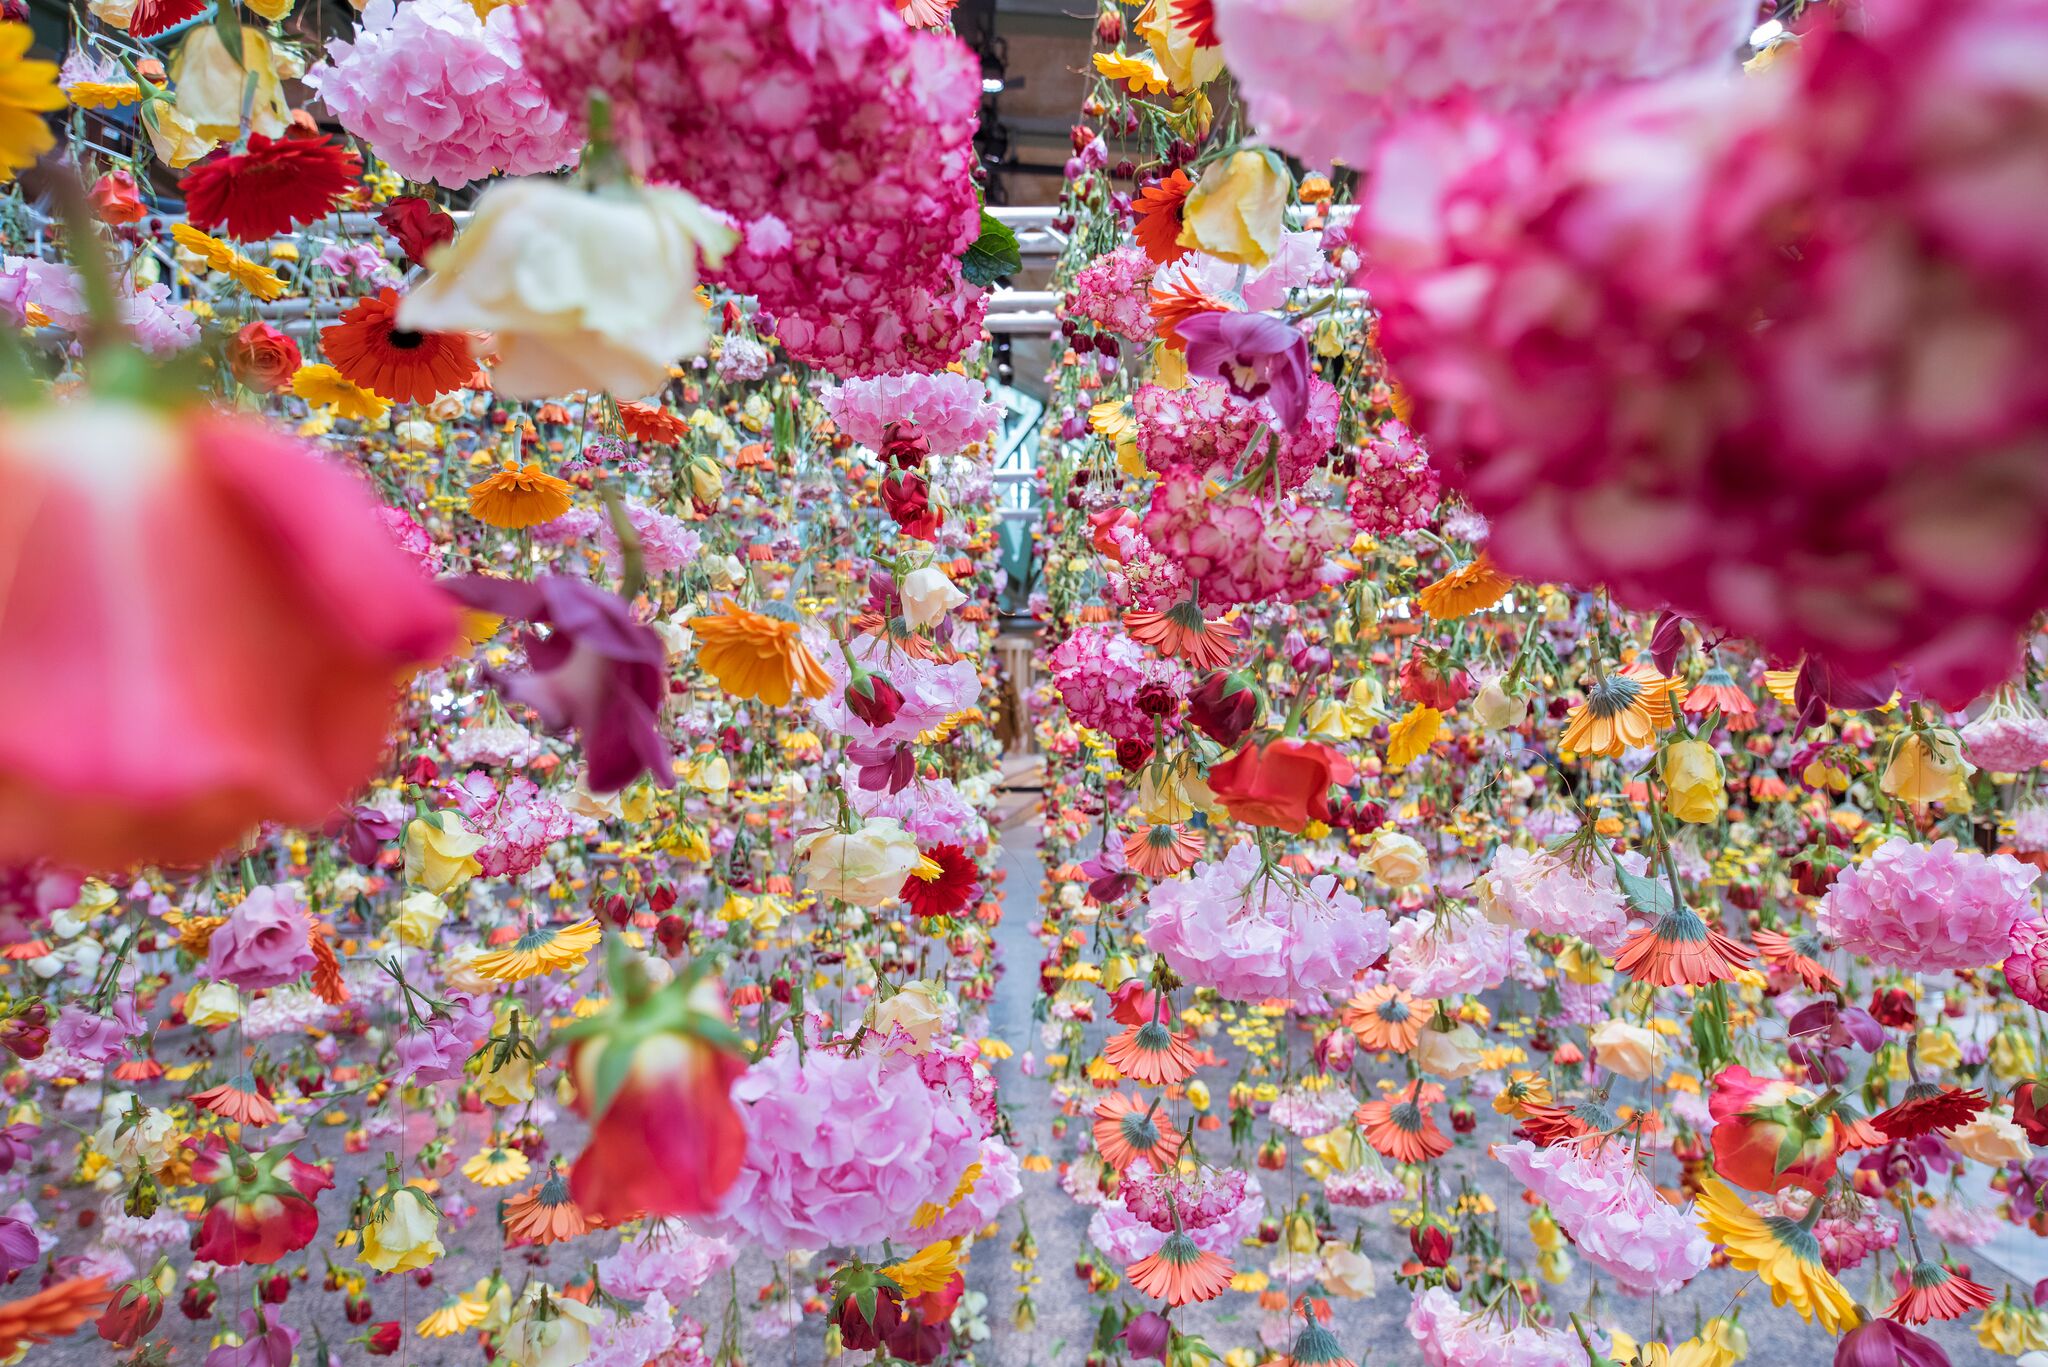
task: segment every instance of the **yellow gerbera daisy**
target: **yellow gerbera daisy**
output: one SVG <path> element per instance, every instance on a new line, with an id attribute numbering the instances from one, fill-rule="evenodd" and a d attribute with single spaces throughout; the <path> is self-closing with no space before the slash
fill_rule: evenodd
<path id="1" fill-rule="evenodd" d="M 415 1333 L 424 1338 L 451 1337 L 466 1332 L 481 1322 L 488 1311 L 488 1306 L 483 1302 L 467 1295 L 446 1300 L 441 1307 L 428 1315 L 416 1326 Z"/>
<path id="2" fill-rule="evenodd" d="M 1676 684 L 1648 665 L 1636 664 L 1604 675 L 1588 689 L 1585 700 L 1572 709 L 1560 745 L 1582 756 L 1618 757 L 1627 749 L 1645 747 L 1654 741 L 1656 733 L 1673 725 L 1672 702 Z"/>
<path id="3" fill-rule="evenodd" d="M 1124 82 L 1131 93 L 1140 95 L 1168 93 L 1171 85 L 1164 73 L 1150 58 L 1115 52 L 1094 54 L 1093 63 L 1097 71 L 1109 79 Z"/>
<path id="4" fill-rule="evenodd" d="M 1513 579 L 1495 568 L 1486 552 L 1482 551 L 1476 559 L 1420 590 L 1418 597 L 1419 606 L 1433 619 L 1441 621 L 1461 618 L 1496 604 L 1512 588 Z"/>
<path id="5" fill-rule="evenodd" d="M 523 1181 L 530 1173 L 530 1163 L 525 1154 L 518 1150 L 493 1145 L 473 1156 L 463 1164 L 461 1171 L 464 1176 L 478 1185 L 491 1188 L 506 1186 Z"/>
<path id="6" fill-rule="evenodd" d="M 1387 749 L 1387 766 L 1396 770 L 1405 768 L 1427 750 L 1442 728 L 1442 714 L 1435 708 L 1418 704 L 1390 728 Z"/>
<path id="7" fill-rule="evenodd" d="M 897 1283 L 906 1299 L 932 1292 L 943 1290 L 958 1271 L 958 1249 L 952 1240 L 942 1240 L 926 1246 L 909 1258 L 883 1267 L 881 1272 Z"/>
<path id="8" fill-rule="evenodd" d="M 1806 1320 L 1818 1322 L 1828 1334 L 1840 1334 L 1858 1323 L 1857 1304 L 1823 1264 L 1819 1245 L 1809 1228 L 1784 1216 L 1764 1217 L 1751 1210 L 1728 1184 L 1717 1177 L 1708 1178 L 1700 1200 L 1701 1227 L 1709 1238 L 1728 1249 L 1731 1264 L 1739 1270 L 1753 1271 L 1771 1288 L 1774 1304 L 1791 1306 Z"/>
<path id="9" fill-rule="evenodd" d="M 72 85 L 65 92 L 72 104 L 80 108 L 93 109 L 117 108 L 138 102 L 142 96 L 141 88 L 133 82 L 85 81 Z"/>
<path id="10" fill-rule="evenodd" d="M 57 85 L 58 67 L 54 62 L 26 59 L 34 35 L 29 25 L 21 23 L 0 23 L 0 179 L 10 180 L 55 145 L 54 134 L 40 113 L 64 108 L 65 97 Z"/>
<path id="11" fill-rule="evenodd" d="M 602 939 L 602 931 L 596 919 L 588 918 L 565 927 L 540 927 L 529 930 L 504 948 L 484 954 L 474 961 L 471 967 L 478 976 L 495 981 L 514 982 L 565 967 L 580 967 L 589 952 Z"/>
<path id="12" fill-rule="evenodd" d="M 389 403 L 378 395 L 351 382 L 331 365 L 316 363 L 302 366 L 293 376 L 291 392 L 313 405 L 331 410 L 336 416 L 357 421 L 372 421 L 388 412 Z"/>

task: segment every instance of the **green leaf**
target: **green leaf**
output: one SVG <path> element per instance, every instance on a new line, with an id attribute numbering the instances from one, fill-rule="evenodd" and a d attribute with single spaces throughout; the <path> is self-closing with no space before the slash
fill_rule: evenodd
<path id="1" fill-rule="evenodd" d="M 985 209 L 981 213 L 979 236 L 961 257 L 963 275 L 970 284 L 986 288 L 1002 276 L 1015 274 L 1022 269 L 1021 249 L 1014 232 Z"/>
<path id="2" fill-rule="evenodd" d="M 214 19 L 214 26 L 224 49 L 238 68 L 246 69 L 238 0 L 218 0 Z"/>
<path id="3" fill-rule="evenodd" d="M 1614 868 L 1615 876 L 1628 901 L 1640 912 L 1653 918 L 1661 918 L 1674 910 L 1676 905 L 1668 885 L 1661 881 L 1633 873 L 1617 862 Z"/>

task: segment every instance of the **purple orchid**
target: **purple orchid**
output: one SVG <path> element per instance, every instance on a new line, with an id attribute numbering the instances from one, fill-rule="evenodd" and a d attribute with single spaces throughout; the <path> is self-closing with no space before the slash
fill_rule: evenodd
<path id="1" fill-rule="evenodd" d="M 886 791 L 892 794 L 901 791 L 908 786 L 915 774 L 915 756 L 909 743 L 877 744 L 852 743 L 848 746 L 847 756 L 858 768 L 857 784 L 863 791 Z"/>
<path id="2" fill-rule="evenodd" d="M 1312 372 L 1305 338 L 1289 324 L 1265 314 L 1208 311 L 1176 325 L 1185 342 L 1188 373 L 1224 381 L 1236 395 L 1248 401 L 1266 400 L 1280 430 L 1291 430 L 1307 413 Z"/>
<path id="3" fill-rule="evenodd" d="M 531 707 L 548 729 L 578 731 L 586 759 L 586 780 L 592 793 L 618 792 L 644 771 L 666 786 L 672 757 L 660 730 L 660 710 L 665 698 L 665 651 L 659 636 L 634 618 L 629 603 L 575 578 L 550 574 L 531 582 L 468 576 L 447 582 L 450 590 L 464 604 L 496 615 L 551 628 L 545 637 L 530 630 L 521 637 L 530 671 L 490 677 L 503 696 Z"/>
<path id="4" fill-rule="evenodd" d="M 348 856 L 354 863 L 366 868 L 375 866 L 385 844 L 399 837 L 401 827 L 396 820 L 371 806 L 359 804 L 344 808 L 330 824 L 329 830 L 339 837 Z"/>

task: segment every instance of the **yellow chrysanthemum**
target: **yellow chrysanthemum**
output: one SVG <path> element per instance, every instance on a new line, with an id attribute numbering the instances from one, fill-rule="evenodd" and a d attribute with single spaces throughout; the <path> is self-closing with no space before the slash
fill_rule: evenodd
<path id="1" fill-rule="evenodd" d="M 141 88 L 133 82 L 88 81 L 75 84 L 64 91 L 74 106 L 86 109 L 99 109 L 116 108 L 139 102 L 142 96 Z"/>
<path id="2" fill-rule="evenodd" d="M 0 23 L 0 179 L 12 179 L 19 171 L 31 165 L 54 146 L 56 137 L 40 113 L 64 108 L 65 98 L 57 86 L 58 68 L 53 62 L 26 59 L 34 34 L 27 23 Z"/>
<path id="3" fill-rule="evenodd" d="M 529 930 L 505 948 L 487 953 L 476 959 L 470 967 L 479 976 L 493 981 L 514 982 L 566 967 L 580 967 L 588 954 L 602 939 L 602 931 L 596 919 L 587 919 L 565 927 L 542 927 Z"/>
<path id="4" fill-rule="evenodd" d="M 1405 768 L 1425 751 L 1442 729 L 1443 717 L 1438 710 L 1419 703 L 1390 728 L 1387 751 L 1387 765 L 1396 770 Z"/>
<path id="5" fill-rule="evenodd" d="M 953 1240 L 942 1240 L 926 1246 L 909 1258 L 883 1267 L 881 1272 L 897 1283 L 905 1299 L 943 1290 L 958 1271 L 958 1250 Z"/>
<path id="6" fill-rule="evenodd" d="M 1420 590 L 1418 597 L 1419 606 L 1433 619 L 1440 621 L 1458 619 L 1491 606 L 1503 598 L 1512 586 L 1513 579 L 1494 567 L 1487 553 L 1482 552 L 1476 559 Z"/>
<path id="7" fill-rule="evenodd" d="M 531 1165 L 526 1155 L 518 1150 L 494 1146 L 479 1152 L 464 1163 L 461 1169 L 463 1176 L 480 1186 L 491 1188 L 506 1186 L 523 1181 L 529 1174 Z"/>
<path id="8" fill-rule="evenodd" d="M 381 417 L 389 410 L 388 402 L 370 391 L 352 383 L 331 365 L 316 363 L 302 366 L 293 376 L 292 392 L 312 405 L 330 410 L 338 417 L 358 421 L 370 421 Z"/>
<path id="9" fill-rule="evenodd" d="M 1751 1210 L 1728 1184 L 1717 1177 L 1708 1178 L 1700 1200 L 1701 1227 L 1709 1238 L 1728 1249 L 1731 1264 L 1739 1270 L 1754 1272 L 1771 1288 L 1774 1304 L 1789 1305 L 1806 1320 L 1818 1322 L 1828 1334 L 1839 1334 L 1858 1323 L 1857 1304 L 1823 1264 L 1819 1246 L 1809 1229 L 1784 1216 L 1763 1217 Z"/>

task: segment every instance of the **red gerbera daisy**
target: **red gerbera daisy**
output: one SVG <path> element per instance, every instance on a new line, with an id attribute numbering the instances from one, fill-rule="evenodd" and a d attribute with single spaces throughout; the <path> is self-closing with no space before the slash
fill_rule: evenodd
<path id="1" fill-rule="evenodd" d="M 1688 907 L 1680 906 L 1630 936 L 1614 959 L 1615 967 L 1635 980 L 1660 986 L 1703 985 L 1732 978 L 1737 970 L 1747 965 L 1753 956 L 1749 950 L 1712 927 Z"/>
<path id="2" fill-rule="evenodd" d="M 1136 217 L 1135 234 L 1139 244 L 1154 263 L 1165 264 L 1177 260 L 1187 252 L 1177 242 L 1183 226 L 1182 214 L 1185 201 L 1194 184 L 1184 170 L 1177 169 L 1171 175 L 1141 190 L 1133 206 Z"/>
<path id="3" fill-rule="evenodd" d="M 1896 1141 L 1907 1140 L 1938 1130 L 1951 1129 L 1967 1123 L 1987 1107 L 1989 1101 L 1981 1091 L 1944 1088 L 1931 1083 L 1915 1082 L 1908 1089 L 1902 1102 L 1872 1117 L 1871 1123 L 1889 1139 Z"/>
<path id="4" fill-rule="evenodd" d="M 1883 1311 L 1883 1317 L 1911 1324 L 1924 1324 L 1932 1320 L 1951 1320 L 1990 1305 L 1995 1298 L 1988 1288 L 1943 1266 L 1922 1262 L 1914 1268 L 1908 1287 Z"/>
<path id="5" fill-rule="evenodd" d="M 181 182 L 191 225 L 209 233 L 224 223 L 230 237 L 246 242 L 288 233 L 295 225 L 314 223 L 328 214 L 338 200 L 352 188 L 363 171 L 359 155 L 324 136 L 274 139 L 252 132 L 246 151 L 216 153 L 189 170 Z"/>
<path id="6" fill-rule="evenodd" d="M 321 329 L 322 347 L 331 362 L 348 380 L 394 402 L 427 403 L 439 395 L 465 387 L 474 368 L 465 334 L 412 331 L 398 327 L 396 317 L 400 295 L 388 286 L 354 304 L 337 324 Z"/>
<path id="7" fill-rule="evenodd" d="M 1172 0 L 1174 19 L 1187 33 L 1197 47 L 1213 47 L 1221 44 L 1215 33 L 1215 17 L 1213 0 Z"/>
<path id="8" fill-rule="evenodd" d="M 924 852 L 925 858 L 938 868 L 929 878 L 914 870 L 906 879 L 900 895 L 913 914 L 920 917 L 952 916 L 959 912 L 978 895 L 980 888 L 979 871 L 971 857 L 957 844 L 943 844 Z"/>
<path id="9" fill-rule="evenodd" d="M 197 16 L 207 8 L 206 0 L 136 0 L 127 27 L 130 36 L 138 39 L 152 37 Z"/>

